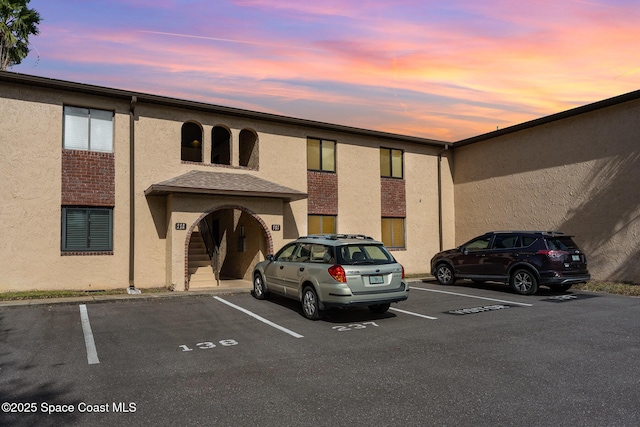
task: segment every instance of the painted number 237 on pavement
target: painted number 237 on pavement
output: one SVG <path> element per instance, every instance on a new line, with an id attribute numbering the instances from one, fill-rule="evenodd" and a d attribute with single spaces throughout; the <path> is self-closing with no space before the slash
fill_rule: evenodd
<path id="1" fill-rule="evenodd" d="M 340 332 L 353 330 L 364 329 L 368 326 L 373 326 L 375 327 L 380 326 L 373 322 L 362 322 L 364 323 L 356 324 L 351 324 L 344 326 L 334 326 L 331 328 Z"/>

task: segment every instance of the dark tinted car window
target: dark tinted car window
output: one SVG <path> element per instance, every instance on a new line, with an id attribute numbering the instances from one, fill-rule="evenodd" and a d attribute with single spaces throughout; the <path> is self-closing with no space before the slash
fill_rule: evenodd
<path id="1" fill-rule="evenodd" d="M 567 251 L 576 250 L 577 246 L 570 237 L 555 237 L 553 238 L 546 238 L 547 245 L 550 250 L 556 250 Z"/>
<path id="2" fill-rule="evenodd" d="M 515 248 L 520 246 L 519 241 L 519 236 L 509 235 L 496 235 L 494 241 L 492 248 L 495 249 L 506 249 Z"/>
<path id="3" fill-rule="evenodd" d="M 522 245 L 523 247 L 527 247 L 533 244 L 537 239 L 538 238 L 533 237 L 523 236 L 522 239 Z"/>
<path id="4" fill-rule="evenodd" d="M 364 244 L 357 245 L 352 245 L 342 246 L 338 248 L 339 259 L 339 263 L 345 265 L 368 264 L 383 264 L 394 263 L 395 259 L 391 255 L 382 245 Z"/>
<path id="5" fill-rule="evenodd" d="M 464 249 L 467 250 L 472 251 L 483 250 L 488 248 L 491 241 L 492 236 L 485 236 L 471 241 L 464 245 Z"/>

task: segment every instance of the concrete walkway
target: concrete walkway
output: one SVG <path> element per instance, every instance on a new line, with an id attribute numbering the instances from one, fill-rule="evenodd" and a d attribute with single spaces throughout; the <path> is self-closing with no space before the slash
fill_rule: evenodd
<path id="1" fill-rule="evenodd" d="M 171 291 L 161 292 L 151 292 L 147 293 L 142 288 L 140 294 L 131 294 L 125 293 L 113 295 L 100 295 L 99 293 L 73 297 L 34 299 L 0 301 L 0 307 L 21 306 L 49 305 L 54 304 L 73 304 L 85 302 L 101 302 L 135 300 L 149 300 L 167 298 L 190 297 L 194 297 L 248 293 L 252 292 L 253 286 L 252 281 L 233 279 L 231 280 L 221 280 L 219 286 L 200 288 L 182 292 Z M 408 278 L 407 281 L 426 281 L 433 280 L 433 277 L 426 275 L 422 275 L 419 277 Z"/>

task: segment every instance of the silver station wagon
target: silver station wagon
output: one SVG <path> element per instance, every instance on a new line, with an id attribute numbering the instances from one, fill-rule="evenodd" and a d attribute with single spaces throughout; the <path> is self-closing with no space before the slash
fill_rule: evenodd
<path id="1" fill-rule="evenodd" d="M 274 255 L 268 255 L 266 259 L 255 266 L 253 277 L 253 296 L 258 299 L 265 299 L 272 293 L 294 299 L 301 302 L 304 316 L 313 320 L 320 319 L 327 308 L 336 307 L 367 306 L 374 313 L 385 313 L 389 308 L 391 303 L 407 300 L 409 287 L 404 278 L 404 269 L 393 257 L 380 241 L 361 235 L 341 235 L 313 235 L 302 237 L 286 245 Z"/>

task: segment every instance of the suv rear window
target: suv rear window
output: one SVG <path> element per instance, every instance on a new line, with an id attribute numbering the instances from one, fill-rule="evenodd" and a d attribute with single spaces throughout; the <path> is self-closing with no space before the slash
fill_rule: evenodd
<path id="1" fill-rule="evenodd" d="M 577 246 L 570 237 L 566 236 L 567 237 L 559 237 L 547 238 L 545 239 L 547 243 L 548 249 L 553 250 L 569 251 L 578 249 Z"/>
<path id="2" fill-rule="evenodd" d="M 396 262 L 390 253 L 385 249 L 383 245 L 365 244 L 360 244 L 356 245 L 351 245 L 341 246 L 337 248 L 338 256 L 338 263 L 345 265 L 368 264 L 386 264 Z"/>

